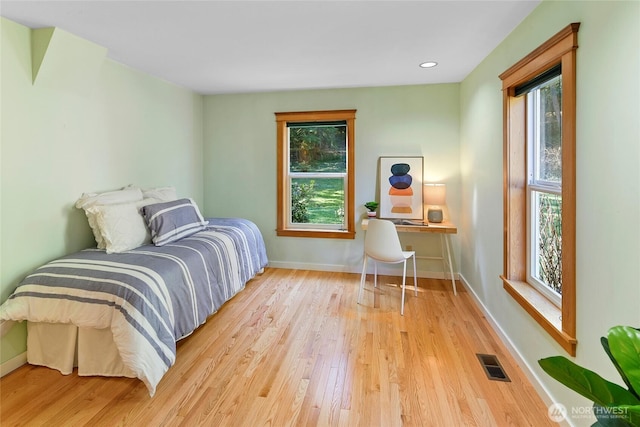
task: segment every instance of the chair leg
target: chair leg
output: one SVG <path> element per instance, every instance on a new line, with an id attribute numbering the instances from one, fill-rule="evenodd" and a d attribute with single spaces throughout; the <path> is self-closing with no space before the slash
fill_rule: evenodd
<path id="1" fill-rule="evenodd" d="M 366 277 L 367 255 L 365 254 L 363 262 L 363 268 L 361 276 L 360 286 L 358 296 L 357 303 L 360 304 L 362 298 L 364 286 L 366 279 Z"/>
<path id="2" fill-rule="evenodd" d="M 377 263 L 374 259 L 373 261 L 374 267 L 374 288 L 377 288 Z"/>
<path id="3" fill-rule="evenodd" d="M 417 288 L 418 286 L 417 279 L 416 260 L 415 253 L 413 256 L 413 263 L 414 281 L 414 295 L 416 296 L 418 295 Z"/>
<path id="4" fill-rule="evenodd" d="M 401 315 L 404 315 L 404 305 L 405 299 L 406 279 L 406 258 L 403 263 L 403 271 L 402 290 L 401 310 Z"/>

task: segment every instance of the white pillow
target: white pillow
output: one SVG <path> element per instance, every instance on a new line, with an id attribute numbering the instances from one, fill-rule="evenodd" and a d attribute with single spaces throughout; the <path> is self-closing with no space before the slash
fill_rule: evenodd
<path id="1" fill-rule="evenodd" d="M 100 231 L 105 247 L 107 253 L 117 253 L 131 250 L 151 242 L 151 236 L 140 210 L 144 205 L 160 202 L 156 199 L 145 199 L 140 201 L 120 204 L 98 205 L 92 206 L 86 210 L 94 216 L 97 225 Z"/>
<path id="2" fill-rule="evenodd" d="M 175 187 L 172 186 L 158 187 L 143 189 L 132 184 L 131 184 L 123 188 L 123 190 L 130 189 L 140 189 L 143 195 L 143 198 L 152 198 L 157 199 L 161 201 L 172 201 L 177 199 L 177 193 Z"/>
<path id="3" fill-rule="evenodd" d="M 139 188 L 133 187 L 128 187 L 121 190 L 117 190 L 100 193 L 83 193 L 76 203 L 76 207 L 84 209 L 97 204 L 105 205 L 108 204 L 125 203 L 135 201 L 142 200 L 143 196 L 142 192 Z"/>
<path id="4" fill-rule="evenodd" d="M 144 198 L 153 198 L 163 202 L 168 201 L 172 201 L 177 199 L 177 193 L 175 187 L 169 186 L 165 187 L 161 187 L 146 189 L 141 190 Z"/>
<path id="5" fill-rule="evenodd" d="M 142 191 L 139 188 L 129 187 L 122 190 L 111 191 L 100 193 L 83 193 L 76 203 L 76 207 L 84 210 L 91 228 L 93 232 L 98 248 L 105 249 L 106 245 L 104 241 L 99 227 L 96 221 L 95 214 L 88 210 L 92 207 L 106 205 L 126 203 L 140 201 L 143 199 Z"/>

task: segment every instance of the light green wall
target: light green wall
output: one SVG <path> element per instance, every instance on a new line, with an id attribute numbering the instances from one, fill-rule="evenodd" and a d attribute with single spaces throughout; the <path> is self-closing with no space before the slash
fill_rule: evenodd
<path id="1" fill-rule="evenodd" d="M 447 200 L 452 220 L 456 221 L 459 208 L 459 84 L 445 84 L 373 88 L 365 88 L 205 96 L 205 211 L 216 216 L 241 216 L 254 220 L 264 234 L 271 266 L 341 271 L 360 271 L 363 248 L 363 236 L 359 224 L 366 211 L 362 204 L 377 197 L 377 164 L 379 156 L 424 156 L 426 181 L 440 181 L 448 184 Z M 276 135 L 275 112 L 328 110 L 356 109 L 356 192 L 355 196 L 357 231 L 356 240 L 276 237 Z M 405 238 L 406 244 L 424 245 L 423 251 L 439 253 L 438 235 L 420 239 Z M 442 272 L 442 264 L 419 265 L 420 270 Z M 458 254 L 457 235 L 454 239 L 456 259 Z"/>
<path id="2" fill-rule="evenodd" d="M 611 326 L 622 324 L 640 327 L 640 111 L 640 2 L 603 2 L 545 1 L 528 16 L 461 84 L 461 173 L 462 177 L 461 224 L 465 232 L 461 242 L 461 273 L 520 354 L 557 401 L 569 408 L 590 406 L 589 402 L 553 380 L 538 368 L 537 359 L 565 353 L 524 311 L 503 289 L 499 276 L 503 272 L 502 169 L 502 100 L 500 74 L 571 22 L 581 22 L 578 38 L 577 65 L 577 318 L 577 363 L 603 374 L 612 381 L 623 384 L 602 349 L 599 340 Z M 591 425 L 591 419 L 571 419 L 575 425 Z"/>
<path id="3" fill-rule="evenodd" d="M 33 82 L 30 46 L 32 33 L 30 29 L 2 18 L 0 22 L 2 38 L 1 44 L 0 167 L 1 184 L 0 203 L 0 302 L 4 300 L 26 274 L 46 261 L 95 244 L 84 213 L 72 205 L 83 192 L 111 190 L 130 184 L 145 186 L 175 185 L 179 194 L 194 197 L 200 204 L 203 200 L 202 127 L 203 98 L 191 92 L 138 72 L 107 59 L 87 68 L 87 52 L 82 49 L 90 48 L 68 33 L 56 41 L 55 50 L 48 51 L 47 66 L 40 69 L 35 86 Z M 1 339 L 1 363 L 25 351 L 25 327 L 19 324 Z M 64 55 L 64 61 L 56 61 L 58 55 Z M 75 72 L 74 79 L 67 77 Z"/>

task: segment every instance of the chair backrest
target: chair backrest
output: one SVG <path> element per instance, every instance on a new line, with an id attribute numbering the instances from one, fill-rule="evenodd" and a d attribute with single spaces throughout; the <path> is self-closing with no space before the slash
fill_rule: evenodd
<path id="1" fill-rule="evenodd" d="M 365 238 L 365 254 L 377 260 L 384 262 L 398 262 L 405 259 L 402 252 L 402 248 L 395 225 L 390 220 L 372 219 L 369 220 Z"/>

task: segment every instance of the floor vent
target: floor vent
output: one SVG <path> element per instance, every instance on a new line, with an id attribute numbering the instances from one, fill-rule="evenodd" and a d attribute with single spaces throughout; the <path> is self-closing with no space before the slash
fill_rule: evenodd
<path id="1" fill-rule="evenodd" d="M 490 380 L 503 381 L 511 382 L 495 355 L 481 354 L 476 354 L 487 376 Z"/>

